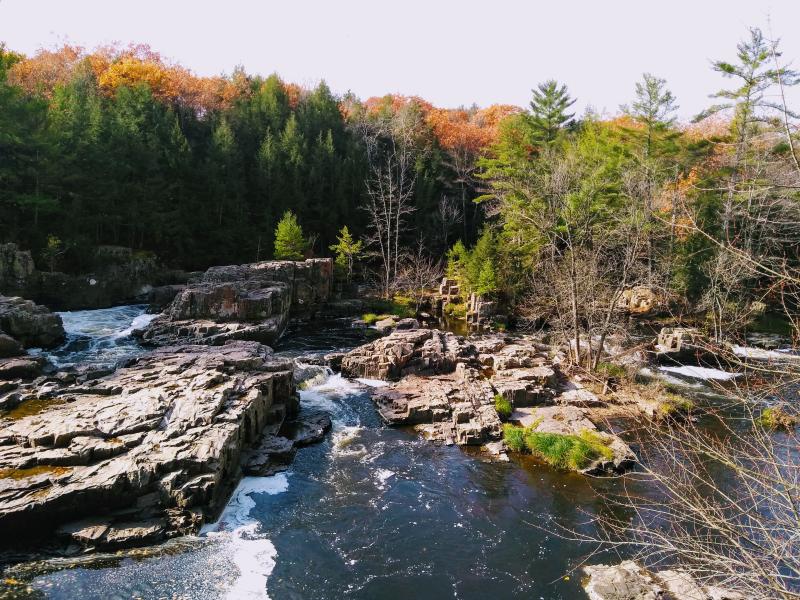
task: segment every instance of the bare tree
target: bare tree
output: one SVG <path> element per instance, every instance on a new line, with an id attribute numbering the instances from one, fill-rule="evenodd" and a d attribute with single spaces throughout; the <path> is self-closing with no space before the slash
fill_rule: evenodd
<path id="1" fill-rule="evenodd" d="M 444 194 L 439 201 L 438 206 L 437 216 L 441 226 L 442 240 L 442 244 L 445 249 L 449 248 L 448 242 L 450 233 L 455 225 L 459 223 L 464 219 L 464 215 L 456 200 Z"/>
<path id="2" fill-rule="evenodd" d="M 404 255 L 397 281 L 398 287 L 412 298 L 417 313 L 425 299 L 441 280 L 443 273 L 442 260 L 435 260 L 427 251 L 421 239 L 415 250 Z"/>
<path id="3" fill-rule="evenodd" d="M 622 486 L 603 495 L 608 509 L 595 516 L 601 535 L 576 535 L 573 531 L 567 536 L 586 542 L 599 542 L 606 547 L 618 548 L 628 553 L 633 547 L 635 559 L 652 568 L 677 568 L 688 573 L 700 583 L 730 589 L 749 599 L 800 599 L 800 464 L 797 459 L 798 438 L 795 432 L 779 434 L 758 425 L 747 427 L 756 420 L 751 403 L 746 403 L 742 420 L 731 420 L 729 415 L 707 415 L 706 424 L 701 426 L 690 420 L 675 420 L 664 423 L 642 422 L 635 429 L 640 450 L 640 470 L 628 476 Z"/>
<path id="4" fill-rule="evenodd" d="M 370 173 L 366 180 L 367 195 L 364 210 L 368 213 L 370 233 L 367 241 L 379 258 L 381 265 L 381 290 L 385 297 L 389 296 L 396 281 L 401 257 L 400 243 L 406 219 L 415 211 L 413 200 L 417 174 L 415 166 L 420 150 L 418 141 L 421 124 L 421 117 L 413 104 L 401 109 L 390 117 L 362 121 L 357 124 L 357 129 L 366 147 Z"/>

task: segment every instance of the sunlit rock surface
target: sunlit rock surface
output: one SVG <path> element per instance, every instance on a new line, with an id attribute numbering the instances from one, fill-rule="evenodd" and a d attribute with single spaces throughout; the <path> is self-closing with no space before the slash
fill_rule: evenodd
<path id="1" fill-rule="evenodd" d="M 291 315 L 310 315 L 330 298 L 332 278 L 332 259 L 311 259 L 304 261 L 270 261 L 250 264 L 212 267 L 205 272 L 201 282 L 188 285 L 177 293 L 174 299 L 161 316 L 153 321 L 140 335 L 143 342 L 155 345 L 170 345 L 178 343 L 197 343 L 219 345 L 233 339 L 258 341 L 264 343 L 273 343 L 283 332 Z"/>
<path id="2" fill-rule="evenodd" d="M 265 435 L 277 433 L 287 416 L 296 413 L 298 402 L 292 382 L 292 363 L 274 357 L 270 348 L 254 342 L 237 341 L 220 347 L 188 346 L 161 349 L 133 359 L 129 365 L 103 378 L 65 384 L 52 381 L 17 389 L 15 393 L 29 394 L 15 409 L 0 416 L 0 540 L 11 540 L 18 532 L 50 531 L 59 527 L 62 535 L 84 545 L 101 548 L 151 541 L 195 529 L 205 517 L 218 513 L 239 477 L 242 454 Z"/>

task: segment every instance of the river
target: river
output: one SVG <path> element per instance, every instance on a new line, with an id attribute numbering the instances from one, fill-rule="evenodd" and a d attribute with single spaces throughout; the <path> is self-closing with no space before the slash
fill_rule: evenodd
<path id="1" fill-rule="evenodd" d="M 27 596 L 60 599 L 168 598 L 173 599 L 369 599 L 512 598 L 566 600 L 586 598 L 575 568 L 592 549 L 562 538 L 554 522 L 585 532 L 592 532 L 593 518 L 603 506 L 597 491 L 620 485 L 617 479 L 589 479 L 576 474 L 558 472 L 529 460 L 495 463 L 457 447 L 443 447 L 421 440 L 412 432 L 383 426 L 370 400 L 369 389 L 380 382 L 351 381 L 324 370 L 301 391 L 301 410 L 326 410 L 333 419 L 333 432 L 320 444 L 300 449 L 289 471 L 269 477 L 243 479 L 217 523 L 205 526 L 201 533 L 144 552 L 97 556 L 87 560 L 50 561 L 33 565 Z M 129 333 L 147 319 L 142 306 L 64 314 L 69 337 L 66 346 L 49 354 L 62 365 L 85 361 L 104 365 L 142 351 Z M 353 347 L 364 341 L 364 334 L 343 321 L 308 330 L 293 328 L 275 350 L 291 357 Z M 700 376 L 685 373 L 672 373 L 694 389 L 702 385 Z M 592 562 L 618 560 L 607 555 L 594 558 Z"/>

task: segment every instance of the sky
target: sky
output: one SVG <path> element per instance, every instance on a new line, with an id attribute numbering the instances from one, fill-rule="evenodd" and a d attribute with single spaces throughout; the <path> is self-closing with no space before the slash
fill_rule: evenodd
<path id="1" fill-rule="evenodd" d="M 266 75 L 275 72 L 288 81 L 312 87 L 323 78 L 336 93 L 351 91 L 361 98 L 392 93 L 420 96 L 440 107 L 499 104 L 527 105 L 534 85 L 552 77 L 568 85 L 579 113 L 588 107 L 611 115 L 632 98 L 635 83 L 645 71 L 666 79 L 680 106 L 679 117 L 686 120 L 711 103 L 707 96 L 727 83 L 710 69 L 711 59 L 735 59 L 736 43 L 747 34 L 748 26 L 758 26 L 780 38 L 784 56 L 800 69 L 800 0 L 494 0 L 479 2 L 471 0 L 248 0 L 141 0 L 122 2 L 107 0 L 0 0 L 0 40 L 12 49 L 28 54 L 67 42 L 89 48 L 108 43 L 146 43 L 165 57 L 205 76 L 231 72 L 239 64 L 249 72 Z M 790 100 L 800 105 L 800 89 L 794 89 Z"/>

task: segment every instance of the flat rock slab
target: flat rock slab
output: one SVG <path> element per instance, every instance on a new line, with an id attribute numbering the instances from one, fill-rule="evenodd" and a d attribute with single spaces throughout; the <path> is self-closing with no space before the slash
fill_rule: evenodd
<path id="1" fill-rule="evenodd" d="M 85 516 L 107 515 L 108 532 L 87 531 L 73 537 L 77 542 L 117 547 L 189 530 L 221 509 L 240 475 L 241 452 L 257 442 L 268 425 L 278 428 L 287 416 L 296 412 L 298 404 L 292 381 L 292 362 L 275 358 L 270 348 L 254 342 L 233 342 L 220 347 L 190 346 L 161 349 L 139 357 L 111 375 L 88 381 L 48 387 L 47 399 L 25 400 L 15 411 L 19 418 L 0 417 L 0 540 L 14 539 L 15 532 L 49 531 Z M 30 384 L 22 391 L 33 396 L 45 383 Z M 164 521 L 155 530 L 151 519 Z M 144 518 L 150 525 L 132 525 Z"/>

